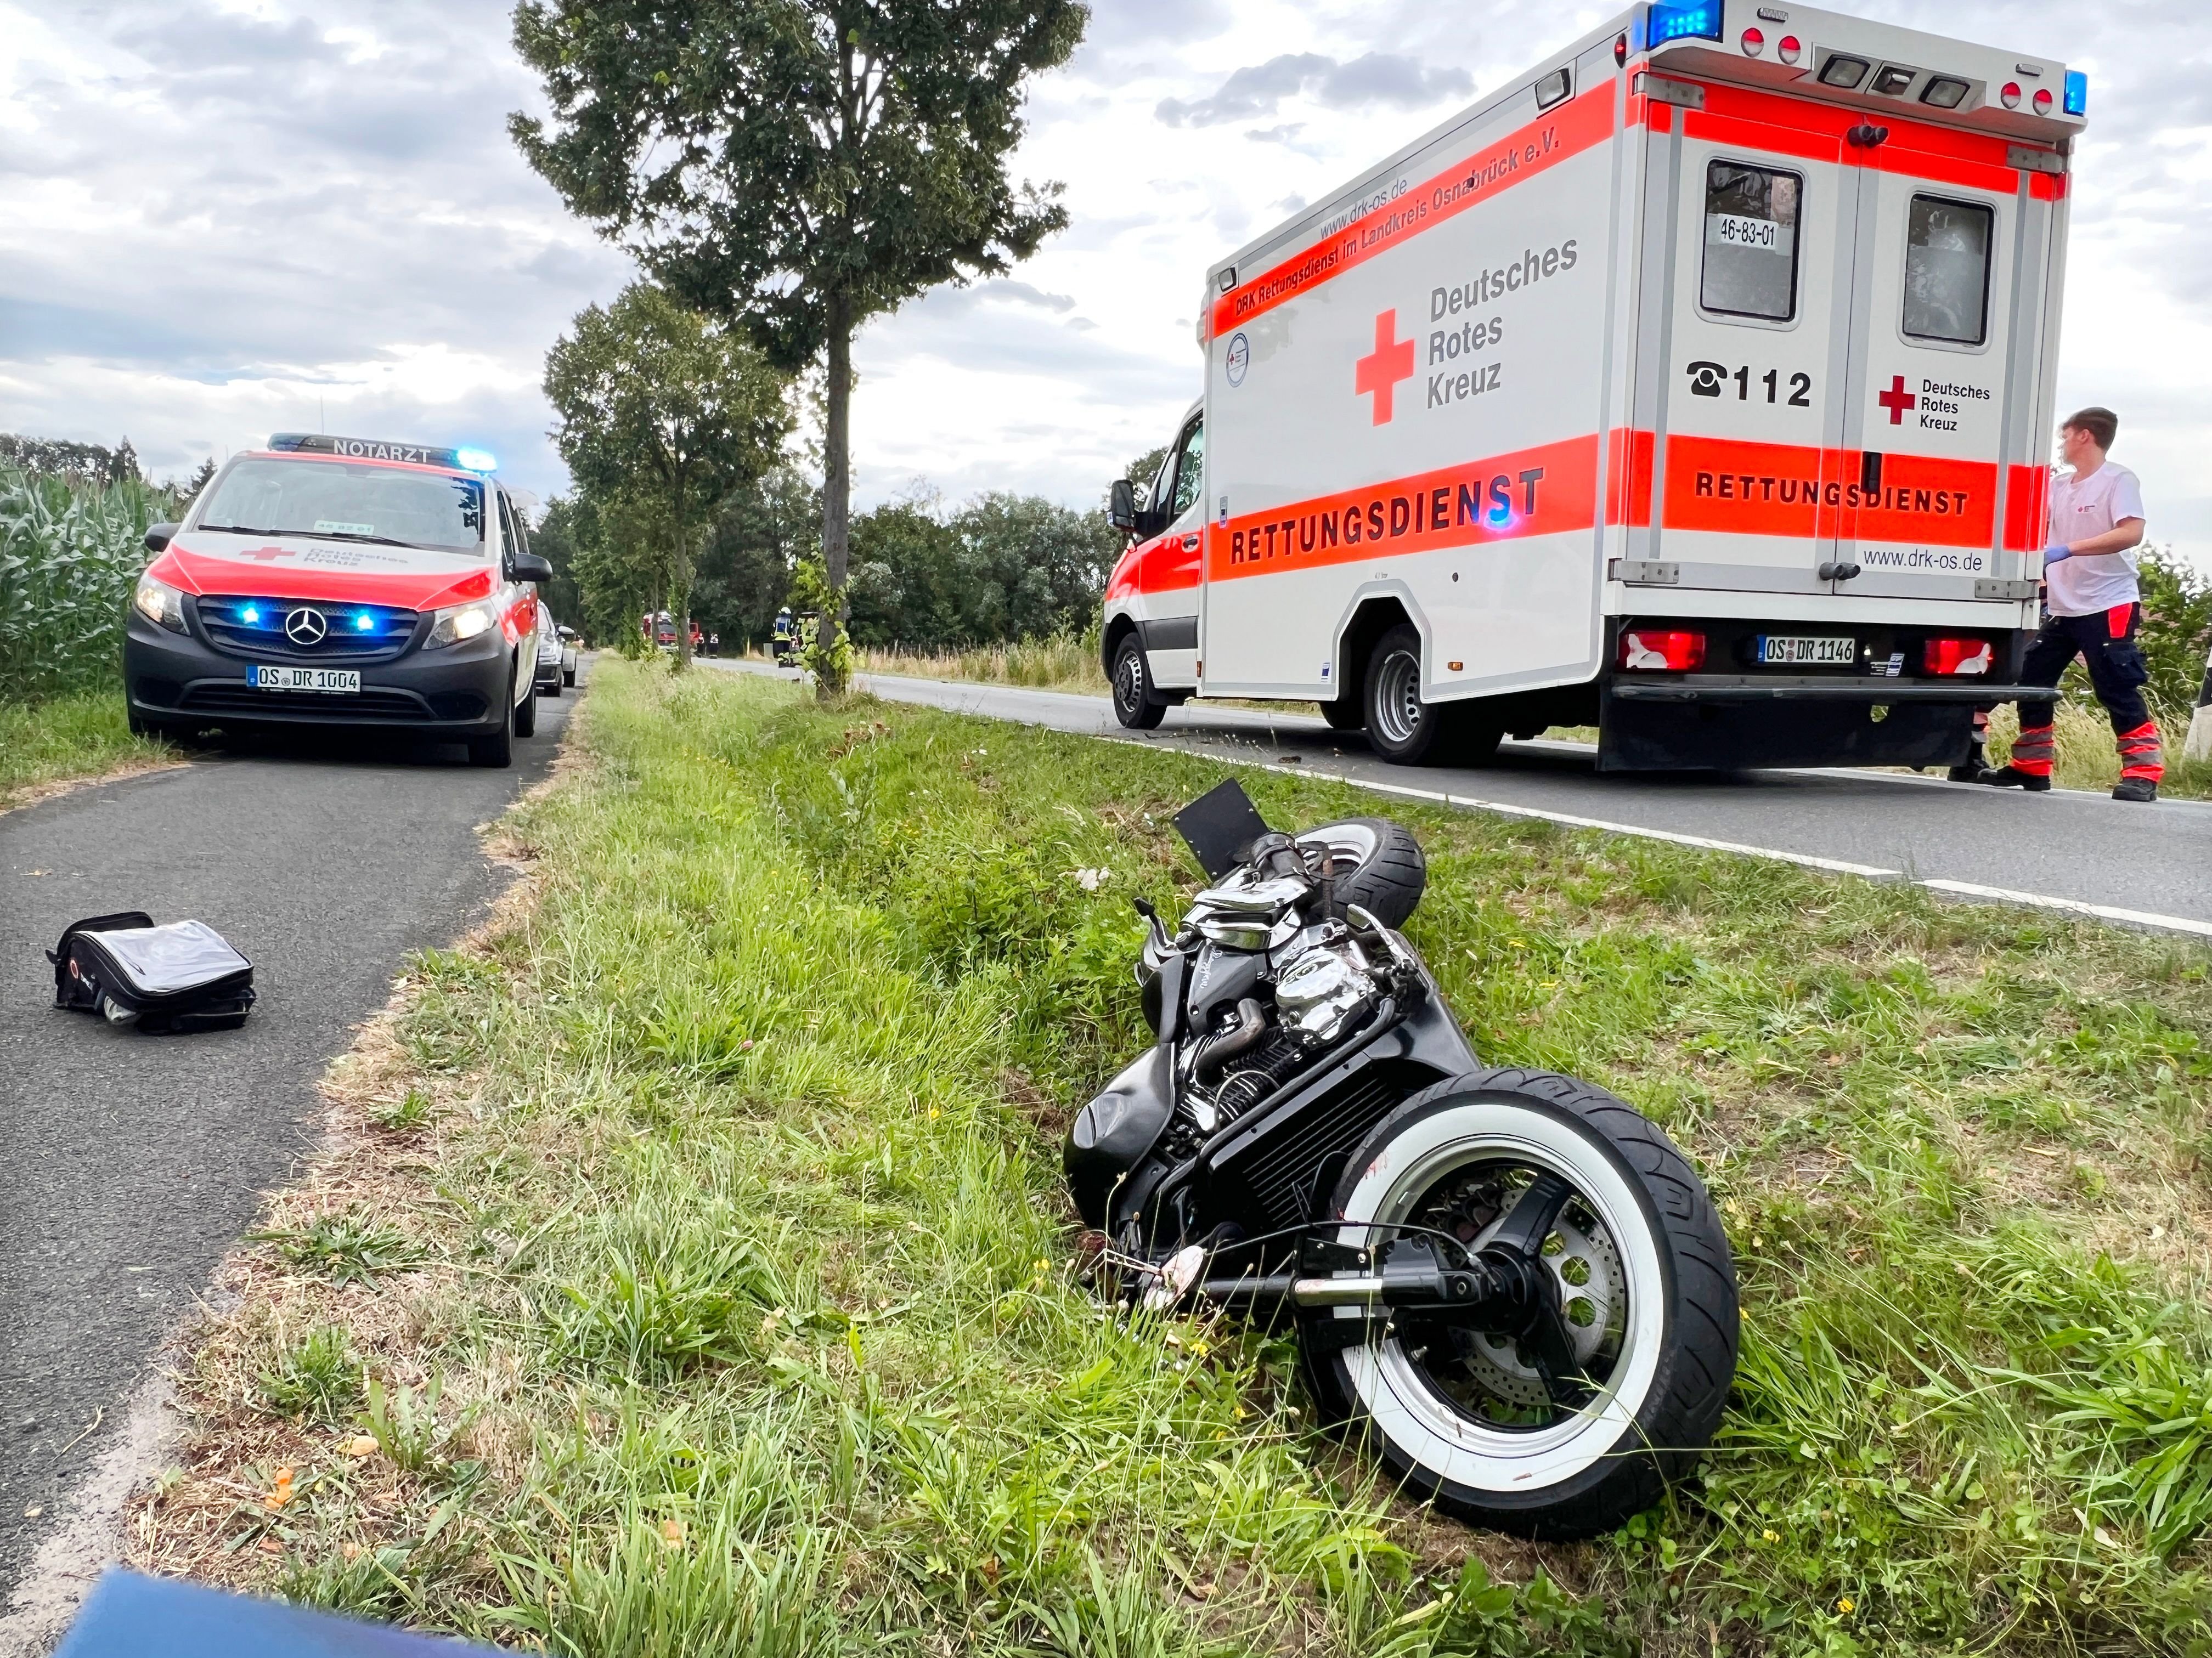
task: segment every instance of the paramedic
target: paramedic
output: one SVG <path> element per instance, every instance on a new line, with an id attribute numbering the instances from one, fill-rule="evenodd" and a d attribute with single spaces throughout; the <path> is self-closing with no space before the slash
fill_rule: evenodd
<path id="1" fill-rule="evenodd" d="M 773 622 L 771 634 L 772 654 L 775 661 L 781 664 L 791 654 L 794 636 L 793 619 L 790 609 L 787 606 L 779 610 Z"/>
<path id="2" fill-rule="evenodd" d="M 2094 690 L 2112 720 L 2123 768 L 2114 799 L 2141 802 L 2154 801 L 2163 771 L 2160 732 L 2141 693 L 2148 676 L 2136 641 L 2142 615 L 2135 552 L 2145 536 L 2144 507 L 2135 474 L 2106 459 L 2118 423 L 2112 411 L 2094 406 L 2072 416 L 2060 428 L 2062 457 L 2072 470 L 2051 484 L 2049 546 L 2044 551 L 2048 616 L 2027 652 L 2021 677 L 2023 683 L 2053 687 L 2077 654 L 2084 658 Z M 2020 702 L 2018 733 L 2008 765 L 1979 774 L 1983 784 L 2048 791 L 2055 754 L 2055 700 Z"/>

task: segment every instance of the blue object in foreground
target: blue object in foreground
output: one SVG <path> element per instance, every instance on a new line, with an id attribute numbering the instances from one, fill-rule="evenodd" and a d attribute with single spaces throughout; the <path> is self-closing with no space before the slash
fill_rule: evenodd
<path id="1" fill-rule="evenodd" d="M 461 1658 L 476 1653 L 500 1658 L 492 1649 L 333 1617 L 278 1602 L 253 1599 L 179 1581 L 154 1578 L 115 1567 L 103 1576 L 55 1655 L 55 1658 Z"/>

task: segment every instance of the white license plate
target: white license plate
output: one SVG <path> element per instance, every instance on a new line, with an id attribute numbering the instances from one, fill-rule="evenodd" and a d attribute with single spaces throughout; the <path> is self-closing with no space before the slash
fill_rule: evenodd
<path id="1" fill-rule="evenodd" d="M 1805 665 L 1850 665 L 1856 660 L 1856 641 L 1852 637 L 1763 635 L 1759 639 L 1759 659 L 1762 664 Z"/>
<path id="2" fill-rule="evenodd" d="M 247 683 L 257 689 L 332 694 L 358 694 L 362 689 L 359 671 L 298 666 L 256 665 L 248 669 Z"/>

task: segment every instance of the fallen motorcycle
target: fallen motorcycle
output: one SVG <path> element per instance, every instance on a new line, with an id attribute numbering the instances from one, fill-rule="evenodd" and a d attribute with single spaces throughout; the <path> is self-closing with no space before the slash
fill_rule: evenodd
<path id="1" fill-rule="evenodd" d="M 1158 1042 L 1078 1114 L 1064 1150 L 1065 1171 L 1084 1221 L 1103 1236 L 1101 1278 L 1136 1306 L 1176 1312 L 1216 1310 L 1295 1333 L 1307 1388 L 1327 1422 L 1375 1454 L 1403 1485 L 1467 1521 L 1534 1536 L 1569 1539 L 1608 1530 L 1650 1505 L 1698 1459 L 1718 1423 L 1735 1366 L 1739 1318 L 1732 1254 L 1703 1183 L 1664 1133 L 1612 1093 L 1562 1075 L 1482 1066 L 1418 954 L 1400 932 L 1425 887 L 1425 859 L 1409 832 L 1383 819 L 1346 819 L 1292 835 L 1271 830 L 1233 780 L 1177 814 L 1176 825 L 1210 879 L 1171 935 L 1151 906 L 1138 979 Z"/>

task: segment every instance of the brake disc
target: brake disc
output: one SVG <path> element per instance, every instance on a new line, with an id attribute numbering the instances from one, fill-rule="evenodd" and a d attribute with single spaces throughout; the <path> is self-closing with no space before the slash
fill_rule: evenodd
<path id="1" fill-rule="evenodd" d="M 1626 1284 L 1620 1254 L 1601 1224 L 1578 1199 L 1569 1199 L 1542 1247 L 1542 1259 L 1556 1285 L 1564 1324 L 1577 1364 L 1584 1375 L 1601 1384 L 1618 1354 L 1626 1325 Z M 1553 1402 L 1539 1373 L 1511 1337 L 1454 1330 L 1449 1355 L 1429 1351 L 1420 1361 L 1436 1382 L 1450 1394 L 1475 1392 L 1511 1406 L 1548 1412 Z M 1469 1200 L 1492 1218 L 1462 1242 L 1471 1253 L 1478 1251 L 1498 1232 L 1522 1182 L 1508 1183 L 1506 1170 L 1496 1170 L 1459 1181 L 1451 1194 L 1420 1206 L 1411 1218 L 1457 1235 L 1468 1229 Z M 1461 1376 L 1440 1375 L 1455 1366 Z"/>

